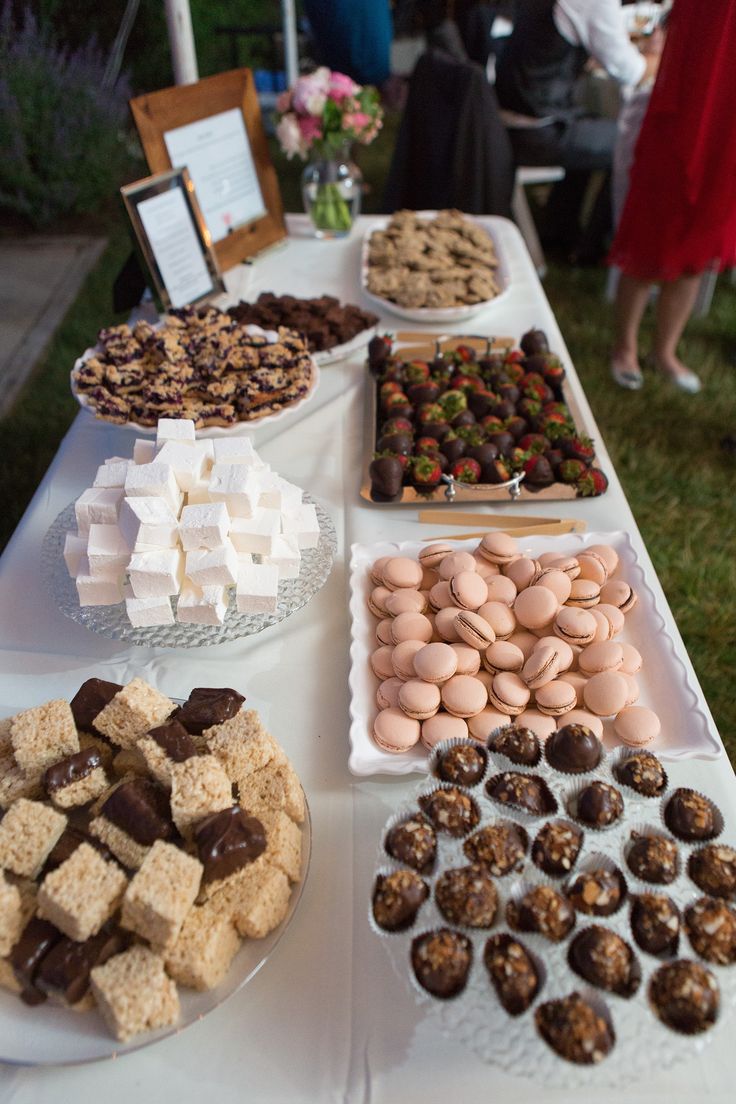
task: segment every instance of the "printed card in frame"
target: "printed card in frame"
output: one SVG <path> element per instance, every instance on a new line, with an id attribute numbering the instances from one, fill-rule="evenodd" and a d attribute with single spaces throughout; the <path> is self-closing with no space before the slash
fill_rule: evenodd
<path id="1" fill-rule="evenodd" d="M 175 169 L 143 179 L 121 188 L 121 194 L 135 234 L 139 250 L 151 276 L 156 297 L 165 309 L 197 303 L 211 296 L 222 293 L 225 289 L 211 244 L 209 232 L 204 222 L 191 179 L 186 169 Z"/>
<path id="2" fill-rule="evenodd" d="M 242 68 L 205 78 L 193 84 L 173 87 L 131 99 L 130 106 L 151 171 L 156 173 L 186 165 L 193 179 L 220 268 L 226 270 L 287 236 L 277 176 L 271 161 L 261 119 L 259 105 L 251 70 Z"/>

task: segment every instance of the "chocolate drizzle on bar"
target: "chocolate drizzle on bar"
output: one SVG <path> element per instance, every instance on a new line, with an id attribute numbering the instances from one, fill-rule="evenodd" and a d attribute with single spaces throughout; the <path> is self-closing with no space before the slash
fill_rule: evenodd
<path id="1" fill-rule="evenodd" d="M 184 725 L 177 719 L 172 719 L 150 730 L 148 735 L 166 754 L 168 758 L 175 762 L 182 762 L 194 757 L 198 754 L 196 746 Z"/>
<path id="2" fill-rule="evenodd" d="M 105 818 L 127 833 L 131 838 L 141 845 L 149 846 L 159 839 L 169 840 L 174 836 L 174 827 L 171 819 L 168 799 L 164 790 L 149 779 L 135 778 L 122 784 L 113 790 L 101 807 L 100 811 Z"/>
<path id="3" fill-rule="evenodd" d="M 245 700 L 244 696 L 230 688 L 202 688 L 193 689 L 186 703 L 173 716 L 190 734 L 200 735 L 208 728 L 224 722 L 237 714 Z"/>
<path id="4" fill-rule="evenodd" d="M 93 723 L 95 719 L 116 694 L 123 689 L 121 685 L 95 678 L 84 682 L 70 703 L 73 716 L 78 729 L 99 734 Z"/>
<path id="5" fill-rule="evenodd" d="M 47 769 L 44 775 L 44 783 L 46 792 L 50 795 L 85 778 L 97 768 L 102 766 L 102 759 L 98 750 L 93 747 L 88 747 L 62 759 Z"/>
<path id="6" fill-rule="evenodd" d="M 258 858 L 266 849 L 266 836 L 264 827 L 260 820 L 247 814 L 238 804 L 230 808 L 210 815 L 199 822 L 195 830 L 195 840 L 199 859 L 204 866 L 203 883 L 219 880 L 227 877 Z"/>

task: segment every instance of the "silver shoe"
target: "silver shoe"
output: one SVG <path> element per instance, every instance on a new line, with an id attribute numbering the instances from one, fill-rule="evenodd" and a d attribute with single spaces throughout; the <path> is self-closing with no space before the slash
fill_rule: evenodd
<path id="1" fill-rule="evenodd" d="M 612 377 L 617 384 L 622 387 L 629 390 L 639 390 L 643 387 L 644 381 L 643 376 L 640 369 L 633 370 L 624 368 L 613 362 L 611 364 L 611 373 Z"/>

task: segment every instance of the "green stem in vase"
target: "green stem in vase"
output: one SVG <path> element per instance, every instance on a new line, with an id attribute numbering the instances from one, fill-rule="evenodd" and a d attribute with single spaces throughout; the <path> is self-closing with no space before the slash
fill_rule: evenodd
<path id="1" fill-rule="evenodd" d="M 345 231 L 351 229 L 352 220 L 349 206 L 340 194 L 339 187 L 336 183 L 323 183 L 317 186 L 316 198 L 311 210 L 311 217 L 316 227 L 321 230 Z"/>

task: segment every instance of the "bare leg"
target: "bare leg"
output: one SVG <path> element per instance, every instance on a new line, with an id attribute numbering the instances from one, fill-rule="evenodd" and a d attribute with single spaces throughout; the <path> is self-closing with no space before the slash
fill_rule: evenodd
<path id="1" fill-rule="evenodd" d="M 638 360 L 638 334 L 643 315 L 648 301 L 650 283 L 621 273 L 617 288 L 615 304 L 615 335 L 611 361 L 611 369 L 615 380 L 623 386 L 632 389 L 641 388 L 643 380 Z"/>
<path id="2" fill-rule="evenodd" d="M 663 284 L 657 306 L 656 317 L 654 354 L 657 367 L 685 390 L 694 391 L 699 390 L 699 379 L 679 359 L 676 354 L 677 346 L 694 304 L 701 279 L 700 275 L 689 275 Z"/>

